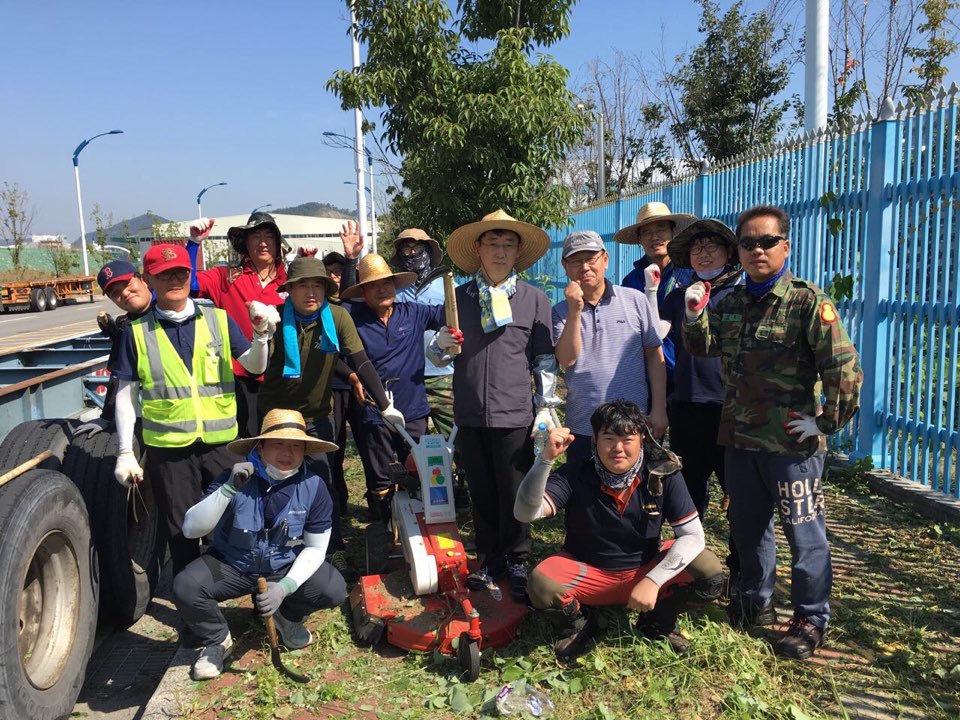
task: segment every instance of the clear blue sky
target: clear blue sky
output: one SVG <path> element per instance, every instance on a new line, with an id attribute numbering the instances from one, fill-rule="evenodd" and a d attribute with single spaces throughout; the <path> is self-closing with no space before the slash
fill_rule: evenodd
<path id="1" fill-rule="evenodd" d="M 133 2 L 126 0 L 15 2 L 0 3 L 4 64 L 0 121 L 0 181 L 16 182 L 29 193 L 36 210 L 33 233 L 79 235 L 71 154 L 82 139 L 117 127 L 126 134 L 97 139 L 79 156 L 85 213 L 98 203 L 117 220 L 150 210 L 175 220 L 194 216 L 196 193 L 205 186 L 225 180 L 230 185 L 212 190 L 204 197 L 204 214 L 213 216 L 248 212 L 253 206 L 271 203 L 276 207 L 317 200 L 353 208 L 356 195 L 342 182 L 352 177 L 352 153 L 324 146 L 322 131 L 352 133 L 352 117 L 323 86 L 334 70 L 350 65 L 348 15 L 344 3 L 333 0 L 291 0 L 275 3 L 236 0 Z M 646 54 L 660 46 L 661 26 L 665 25 L 665 46 L 671 55 L 696 41 L 697 8 L 692 0 L 665 3 L 648 0 L 580 0 L 574 11 L 571 36 L 549 50 L 578 79 L 589 59 L 611 57 L 613 49 Z"/>

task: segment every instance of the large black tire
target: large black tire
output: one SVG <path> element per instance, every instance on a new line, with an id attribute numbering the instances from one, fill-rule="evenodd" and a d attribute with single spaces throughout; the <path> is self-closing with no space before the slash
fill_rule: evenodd
<path id="1" fill-rule="evenodd" d="M 41 312 L 45 310 L 47 305 L 46 297 L 43 288 L 35 288 L 31 290 L 30 301 L 30 307 L 33 312 Z"/>
<path id="2" fill-rule="evenodd" d="M 49 287 L 45 289 L 46 306 L 46 310 L 51 311 L 56 309 L 59 305 L 59 299 L 53 287 Z"/>
<path id="3" fill-rule="evenodd" d="M 93 434 L 78 434 L 69 447 L 63 465 L 63 470 L 79 487 L 90 515 L 94 546 L 97 550 L 102 591 L 99 610 L 101 619 L 114 625 L 126 627 L 137 621 L 144 613 L 152 597 L 159 577 L 165 544 L 160 520 L 149 477 L 138 487 L 140 495 L 128 500 L 128 491 L 116 482 L 114 475 L 118 446 L 117 433 L 109 428 Z"/>
<path id="4" fill-rule="evenodd" d="M 77 487 L 59 472 L 33 469 L 0 488 L 0 617 L 0 717 L 39 720 L 54 720 L 71 714 L 80 692 L 95 636 L 97 592 L 87 512 Z"/>
<path id="5" fill-rule="evenodd" d="M 65 454 L 70 442 L 71 426 L 70 421 L 57 419 L 22 422 L 11 430 L 0 445 L 0 473 L 6 472 L 31 459 L 48 448 L 53 452 L 52 456 L 39 465 L 40 469 L 60 470 Z"/>

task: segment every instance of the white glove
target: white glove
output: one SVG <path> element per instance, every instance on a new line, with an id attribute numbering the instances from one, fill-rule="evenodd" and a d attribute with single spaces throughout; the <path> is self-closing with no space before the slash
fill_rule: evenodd
<path id="1" fill-rule="evenodd" d="M 190 223 L 189 229 L 191 241 L 198 243 L 208 237 L 216 221 L 212 218 L 200 218 Z"/>
<path id="2" fill-rule="evenodd" d="M 825 435 L 817 426 L 815 417 L 792 411 L 789 411 L 788 416 L 794 419 L 785 423 L 785 427 L 788 433 L 792 435 L 800 435 L 795 438 L 798 443 L 802 442 L 809 438 L 818 438 Z"/>
<path id="3" fill-rule="evenodd" d="M 560 426 L 558 418 L 554 409 L 550 408 L 540 408 L 536 414 L 533 423 L 531 437 L 535 437 L 541 430 L 541 424 L 545 425 L 542 431 L 548 433 L 552 429 Z"/>
<path id="4" fill-rule="evenodd" d="M 644 269 L 644 278 L 645 282 L 644 287 L 644 291 L 652 289 L 656 291 L 659 287 L 661 279 L 661 272 L 659 268 L 656 264 L 651 263 Z"/>
<path id="5" fill-rule="evenodd" d="M 692 323 L 699 319 L 710 297 L 710 284 L 698 281 L 687 288 L 684 295 L 685 305 L 685 315 L 687 322 Z"/>
<path id="6" fill-rule="evenodd" d="M 388 424 L 400 427 L 405 427 L 405 419 L 401 411 L 395 408 L 393 401 L 393 393 L 387 390 L 385 393 L 388 400 L 388 407 L 382 411 L 382 417 Z"/>
<path id="7" fill-rule="evenodd" d="M 278 324 L 280 323 L 280 316 L 275 306 L 265 304 L 258 301 L 251 301 L 248 305 L 249 316 L 255 333 L 262 336 L 272 337 Z"/>
<path id="8" fill-rule="evenodd" d="M 458 330 L 454 331 L 449 327 L 442 327 L 437 334 L 437 344 L 441 350 L 446 351 L 453 349 L 463 342 L 463 334 Z"/>
<path id="9" fill-rule="evenodd" d="M 143 471 L 133 453 L 128 451 L 120 454 L 117 459 L 114 474 L 116 480 L 125 488 L 130 488 L 143 481 Z"/>

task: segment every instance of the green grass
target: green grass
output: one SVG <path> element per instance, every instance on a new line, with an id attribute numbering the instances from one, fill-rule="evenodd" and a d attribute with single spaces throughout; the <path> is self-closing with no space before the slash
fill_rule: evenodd
<path id="1" fill-rule="evenodd" d="M 331 611 L 314 614 L 309 623 L 317 639 L 311 647 L 284 655 L 285 661 L 312 675 L 311 684 L 298 685 L 280 676 L 270 664 L 263 631 L 247 609 L 228 610 L 236 644 L 232 669 L 220 680 L 195 686 L 193 696 L 184 700 L 184 714 L 191 718 L 245 720 L 272 718 L 407 718 L 494 717 L 493 697 L 504 682 L 534 684 L 552 698 L 555 719 L 662 718 L 773 718 L 789 720 L 826 716 L 847 717 L 842 700 L 866 692 L 890 696 L 892 717 L 897 701 L 931 718 L 956 718 L 960 704 L 960 655 L 955 651 L 960 630 L 959 529 L 929 524 L 901 506 L 871 495 L 859 478 L 832 473 L 827 505 L 837 565 L 830 644 L 844 652 L 841 658 L 818 664 L 782 661 L 773 654 L 767 637 L 732 632 L 720 604 L 681 620 L 682 631 L 691 641 L 691 654 L 680 659 L 664 644 L 638 639 L 632 631 L 633 614 L 623 609 L 605 608 L 599 615 L 600 632 L 592 649 L 572 666 L 559 665 L 552 654 L 552 630 L 544 618 L 533 614 L 522 624 L 520 637 L 508 646 L 483 652 L 480 677 L 475 683 L 461 683 L 456 659 L 438 654 L 409 654 L 385 644 L 371 650 L 355 645 L 347 612 Z M 346 530 L 348 563 L 357 573 L 363 569 L 363 482 L 354 453 L 347 468 L 353 506 Z M 562 538 L 562 523 L 556 519 L 534 525 L 534 562 L 557 548 Z M 726 521 L 718 512 L 707 517 L 708 543 L 722 558 L 725 553 Z M 789 577 L 786 545 L 781 536 L 781 581 Z M 786 605 L 780 584 L 778 604 Z"/>

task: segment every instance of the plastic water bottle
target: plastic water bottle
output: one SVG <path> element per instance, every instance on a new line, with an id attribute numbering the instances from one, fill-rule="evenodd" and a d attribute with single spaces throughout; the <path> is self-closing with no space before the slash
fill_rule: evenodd
<path id="1" fill-rule="evenodd" d="M 537 426 L 535 433 L 534 444 L 534 452 L 535 456 L 539 456 L 541 453 L 547 441 L 548 435 L 548 429 L 546 421 L 540 421 Z"/>
<path id="2" fill-rule="evenodd" d="M 525 712 L 534 717 L 548 717 L 554 709 L 554 704 L 544 693 L 525 683 L 518 683 L 516 687 L 509 684 L 504 685 L 496 696 L 496 707 L 501 716 L 520 715 Z"/>

